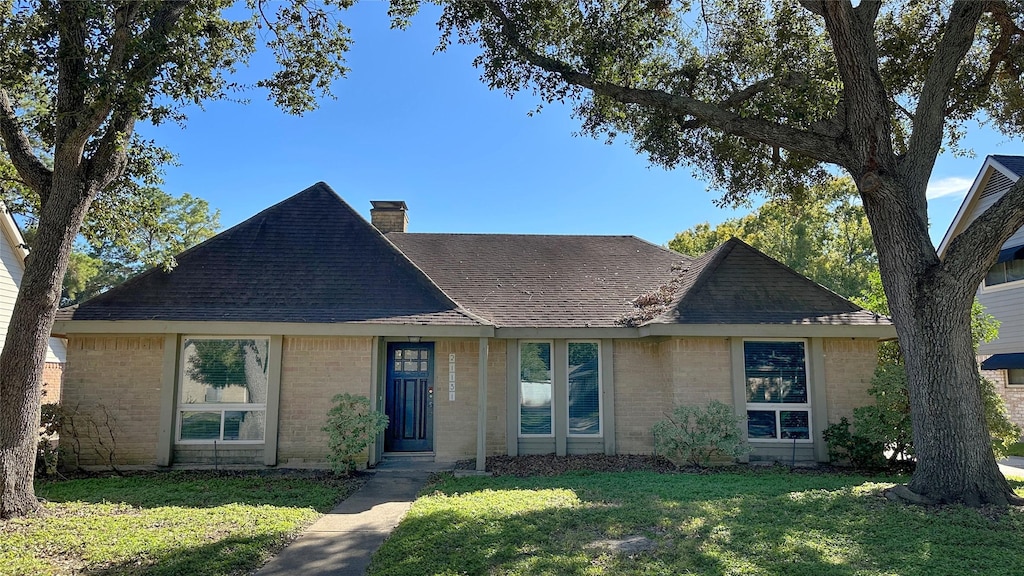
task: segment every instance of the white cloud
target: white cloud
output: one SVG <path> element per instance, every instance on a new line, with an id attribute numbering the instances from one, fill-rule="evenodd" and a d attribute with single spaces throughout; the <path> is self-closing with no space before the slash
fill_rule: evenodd
<path id="1" fill-rule="evenodd" d="M 973 183 L 973 180 L 954 176 L 931 181 L 928 185 L 926 195 L 929 200 L 950 196 L 964 197 Z"/>

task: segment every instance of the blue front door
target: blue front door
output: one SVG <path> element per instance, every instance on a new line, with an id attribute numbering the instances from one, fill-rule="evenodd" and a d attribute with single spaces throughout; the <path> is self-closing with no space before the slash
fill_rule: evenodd
<path id="1" fill-rule="evenodd" d="M 386 412 L 390 423 L 385 433 L 385 451 L 432 451 L 433 415 L 433 381 L 434 347 L 432 343 L 390 343 L 388 347 L 388 361 L 386 395 Z"/>

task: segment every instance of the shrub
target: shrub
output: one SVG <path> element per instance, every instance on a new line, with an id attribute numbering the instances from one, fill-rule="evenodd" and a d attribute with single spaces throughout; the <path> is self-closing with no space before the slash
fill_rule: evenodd
<path id="1" fill-rule="evenodd" d="M 369 399 L 364 396 L 340 394 L 331 399 L 334 405 L 329 411 L 327 424 L 322 429 L 329 434 L 329 460 L 334 471 L 339 474 L 347 475 L 356 468 L 356 457 L 361 454 L 388 425 L 387 415 L 371 410 Z"/>
<path id="2" fill-rule="evenodd" d="M 742 419 L 734 414 L 732 407 L 719 401 L 713 400 L 704 407 L 683 405 L 676 406 L 666 419 L 655 423 L 652 430 L 655 440 L 656 453 L 662 455 L 678 467 L 687 464 L 702 467 L 707 466 L 713 457 L 717 455 L 734 459 L 744 455 L 749 451 L 741 430 Z"/>
<path id="3" fill-rule="evenodd" d="M 884 444 L 872 441 L 866 437 L 851 432 L 849 420 L 844 416 L 839 423 L 830 424 L 824 431 L 823 436 L 824 440 L 828 446 L 830 460 L 834 462 L 846 460 L 858 468 L 881 468 L 885 466 Z"/>
<path id="4" fill-rule="evenodd" d="M 875 404 L 856 408 L 854 412 L 853 427 L 855 431 L 849 439 L 859 436 L 869 443 L 881 444 L 885 450 L 890 450 L 889 464 L 894 466 L 897 462 L 912 459 L 914 453 L 910 407 L 906 384 L 906 374 L 903 364 L 894 362 L 881 362 L 876 369 L 868 393 L 875 398 Z M 991 438 L 993 452 L 997 458 L 1004 458 L 1009 454 L 1011 446 L 1021 438 L 1022 429 L 1010 421 L 1004 402 L 997 392 L 994 383 L 981 377 L 979 381 L 984 408 L 984 415 Z M 839 448 L 845 439 L 838 431 L 833 435 Z"/>
<path id="5" fill-rule="evenodd" d="M 42 475 L 55 475 L 60 462 L 58 440 L 65 418 L 65 413 L 59 404 L 53 403 L 43 403 L 41 407 L 39 434 L 39 440 L 37 446 L 36 473 Z"/>

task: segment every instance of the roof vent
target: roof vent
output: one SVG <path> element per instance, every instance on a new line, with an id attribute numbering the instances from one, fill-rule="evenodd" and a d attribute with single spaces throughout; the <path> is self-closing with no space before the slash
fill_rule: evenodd
<path id="1" fill-rule="evenodd" d="M 372 225 L 378 229 L 382 234 L 397 232 L 403 233 L 407 231 L 408 219 L 407 213 L 408 209 L 405 201 L 371 201 L 372 207 L 370 212 Z"/>

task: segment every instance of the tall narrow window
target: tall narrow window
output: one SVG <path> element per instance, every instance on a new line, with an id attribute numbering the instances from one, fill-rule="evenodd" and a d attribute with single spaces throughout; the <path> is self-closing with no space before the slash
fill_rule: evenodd
<path id="1" fill-rule="evenodd" d="M 600 348 L 598 342 L 573 342 L 568 342 L 568 435 L 573 436 L 595 436 L 601 434 L 601 393 Z"/>
<path id="2" fill-rule="evenodd" d="M 180 392 L 178 430 L 178 441 L 186 443 L 203 443 L 216 441 L 235 442 L 264 442 L 268 377 L 269 339 L 234 339 L 186 338 L 183 343 L 180 379 Z"/>
<path id="3" fill-rule="evenodd" d="M 520 436 L 549 436 L 553 434 L 552 385 L 552 369 L 551 358 L 552 346 L 550 342 L 520 342 L 519 368 L 520 376 L 519 389 L 520 411 Z"/>
<path id="4" fill-rule="evenodd" d="M 810 404 L 808 390 L 805 343 L 801 341 L 746 341 L 744 345 L 748 427 L 748 437 L 752 440 L 810 440 Z"/>

